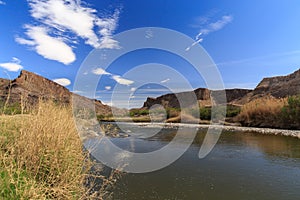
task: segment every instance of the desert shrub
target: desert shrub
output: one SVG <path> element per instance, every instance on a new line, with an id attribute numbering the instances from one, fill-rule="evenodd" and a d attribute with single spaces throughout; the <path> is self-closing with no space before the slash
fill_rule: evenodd
<path id="1" fill-rule="evenodd" d="M 278 99 L 271 97 L 265 97 L 263 98 L 256 99 L 252 101 L 251 101 L 243 106 L 240 113 L 237 117 L 237 119 L 242 125 L 249 126 L 273 127 L 280 127 L 281 115 L 281 111 L 284 106 L 286 103 L 286 99 Z"/>
<path id="2" fill-rule="evenodd" d="M 181 111 L 179 108 L 174 108 L 168 107 L 170 108 L 166 108 L 167 119 L 179 116 Z"/>
<path id="3" fill-rule="evenodd" d="M 147 109 L 131 109 L 129 113 L 131 117 L 140 116 L 145 115 L 149 115 L 149 110 Z"/>
<path id="4" fill-rule="evenodd" d="M 228 107 L 227 105 L 226 113 L 226 117 L 234 117 L 238 115 L 241 111 L 241 107 L 237 106 L 229 105 Z"/>
<path id="5" fill-rule="evenodd" d="M 6 105 L 4 101 L 3 103 L 1 100 L 0 105 L 0 114 L 10 115 L 17 114 L 21 114 L 22 111 L 21 106 L 19 103 L 11 103 Z"/>
<path id="6" fill-rule="evenodd" d="M 200 110 L 200 119 L 205 120 L 210 120 L 211 118 L 211 108 L 209 107 L 201 107 Z"/>
<path id="7" fill-rule="evenodd" d="M 300 126 L 300 96 L 291 96 L 293 97 L 289 97 L 287 101 L 287 104 L 283 106 L 281 113 L 281 117 L 284 124 L 290 124 L 288 125 L 294 128 L 299 128 Z"/>
<path id="8" fill-rule="evenodd" d="M 240 112 L 241 111 L 240 107 L 230 105 L 226 106 L 222 106 L 222 105 L 214 107 L 214 112 L 212 112 L 212 108 L 210 107 L 190 108 L 189 112 L 193 117 L 198 118 L 200 113 L 200 119 L 203 120 L 211 120 L 211 119 L 213 115 L 214 119 L 221 119 L 224 117 L 224 113 L 226 109 L 226 117 L 233 117 L 237 116 Z"/>

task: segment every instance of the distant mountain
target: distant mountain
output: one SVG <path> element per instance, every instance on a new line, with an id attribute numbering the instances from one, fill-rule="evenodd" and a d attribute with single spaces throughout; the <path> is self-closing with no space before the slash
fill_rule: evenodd
<path id="1" fill-rule="evenodd" d="M 249 93 L 241 99 L 236 101 L 234 102 L 238 104 L 243 104 L 245 103 L 264 96 L 271 96 L 277 98 L 282 98 L 295 95 L 300 95 L 300 69 L 293 73 L 285 76 L 280 76 L 265 78 L 261 81 L 253 91 Z"/>
<path id="2" fill-rule="evenodd" d="M 104 105 L 100 100 L 94 100 L 74 94 L 64 87 L 50 80 L 26 70 L 22 70 L 19 76 L 15 80 L 0 79 L 0 99 L 1 105 L 7 104 L 9 105 L 22 103 L 25 108 L 29 109 L 37 103 L 39 99 L 46 100 L 50 99 L 58 103 L 67 104 L 71 103 L 74 96 L 84 105 L 88 102 L 93 101 L 95 104 L 96 113 L 99 115 L 110 115 L 112 112 L 110 106 Z M 226 103 L 237 105 L 242 105 L 252 100 L 266 96 L 272 96 L 276 98 L 281 98 L 294 95 L 300 95 L 300 69 L 289 75 L 265 78 L 260 82 L 254 90 L 242 89 L 227 89 L 225 90 L 227 101 Z M 159 104 L 165 107 L 178 108 L 192 106 L 193 102 L 191 97 L 195 97 L 202 106 L 211 106 L 212 102 L 220 103 L 217 98 L 221 93 L 221 91 L 212 91 L 205 88 L 199 88 L 193 91 L 166 94 L 155 98 L 151 97 L 147 98 L 143 105 L 143 109 L 148 109 L 155 104 Z M 185 105 L 179 105 L 178 98 L 184 99 L 183 104 Z M 118 110 L 114 107 L 114 111 Z M 212 100 L 211 96 L 215 97 Z M 121 113 L 123 112 L 119 109 Z"/>
<path id="3" fill-rule="evenodd" d="M 217 97 L 224 94 L 222 93 L 225 91 L 212 91 L 208 89 L 204 88 L 199 88 L 193 91 L 192 91 L 176 93 L 172 93 L 160 96 L 156 98 L 148 97 L 146 101 L 144 102 L 143 107 L 144 108 L 149 108 L 155 104 L 159 104 L 165 107 L 176 108 L 193 106 L 194 102 L 194 96 L 199 101 L 200 105 L 205 106 L 211 106 L 212 102 L 220 103 L 222 102 L 218 102 L 218 99 L 222 99 Z M 252 90 L 246 89 L 226 89 L 225 92 L 228 104 L 229 103 L 239 100 L 249 93 L 253 91 Z M 180 105 L 178 99 L 182 99 L 184 105 Z M 213 95 L 214 99 L 211 98 Z"/>
<path id="4" fill-rule="evenodd" d="M 30 109 L 36 105 L 40 99 L 43 100 L 52 100 L 55 102 L 62 104 L 68 104 L 72 102 L 73 95 L 80 101 L 84 104 L 89 102 L 94 101 L 97 114 L 107 115 L 111 114 L 111 107 L 104 105 L 101 101 L 97 100 L 93 100 L 78 95 L 71 92 L 66 88 L 50 80 L 38 75 L 28 71 L 22 70 L 19 76 L 15 80 L 0 79 L 0 100 L 2 104 L 14 105 L 15 104 L 22 104 L 26 109 Z"/>
<path id="5" fill-rule="evenodd" d="M 265 78 L 260 82 L 254 90 L 244 89 L 225 89 L 227 104 L 242 105 L 255 99 L 260 98 L 266 96 L 272 96 L 276 98 L 282 98 L 295 95 L 300 95 L 300 69 L 289 75 Z M 183 107 L 179 105 L 177 98 L 184 99 L 185 107 L 192 106 L 192 95 L 194 94 L 201 105 L 206 106 L 211 106 L 212 102 L 218 102 L 218 95 L 222 95 L 222 91 L 212 91 L 205 88 L 199 88 L 195 90 L 187 92 L 173 93 L 168 94 L 157 97 L 158 98 L 148 97 L 144 103 L 143 108 L 149 108 L 155 104 L 159 104 L 165 107 L 178 108 Z M 213 95 L 214 99 L 211 98 Z"/>

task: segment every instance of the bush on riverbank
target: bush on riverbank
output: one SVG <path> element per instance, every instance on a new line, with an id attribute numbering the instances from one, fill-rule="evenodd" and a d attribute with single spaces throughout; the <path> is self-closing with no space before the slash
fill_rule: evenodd
<path id="1" fill-rule="evenodd" d="M 1 199 L 87 199 L 91 194 L 90 188 L 85 187 L 87 178 L 92 162 L 88 158 L 88 154 L 83 152 L 82 144 L 75 127 L 73 120 L 71 109 L 67 107 L 56 106 L 52 103 L 40 103 L 38 109 L 31 114 L 23 115 L 16 115 L 8 116 L 3 114 L 0 118 L 0 194 Z"/>
<path id="2" fill-rule="evenodd" d="M 264 127 L 276 128 L 295 129 L 300 129 L 300 96 L 293 96 L 281 99 L 277 99 L 272 97 L 267 97 L 254 100 L 246 104 L 242 108 L 241 113 L 237 116 L 236 120 L 240 122 L 243 126 Z"/>
<path id="3" fill-rule="evenodd" d="M 244 126 L 265 127 L 273 127 L 280 128 L 281 124 L 281 111 L 284 106 L 286 103 L 287 99 L 278 99 L 271 97 L 266 97 L 262 98 L 256 99 L 248 103 L 243 106 L 240 113 L 237 117 L 237 121 L 238 121 Z"/>
<path id="4" fill-rule="evenodd" d="M 282 121 L 283 119 L 284 124 L 287 124 L 290 128 L 299 129 L 300 127 L 300 96 L 292 96 L 294 97 L 289 97 L 287 101 L 287 104 L 283 106 L 281 113 Z"/>

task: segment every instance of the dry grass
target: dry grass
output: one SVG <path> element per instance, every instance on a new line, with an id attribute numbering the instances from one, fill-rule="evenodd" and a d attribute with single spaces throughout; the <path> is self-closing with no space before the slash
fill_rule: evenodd
<path id="1" fill-rule="evenodd" d="M 27 115 L 5 116 L 0 117 L 0 194 L 0 199 L 91 199 L 94 197 L 100 199 L 102 195 L 97 192 L 92 192 L 92 186 L 89 188 L 85 185 L 91 185 L 86 183 L 87 179 L 91 180 L 90 170 L 93 163 L 88 157 L 88 154 L 83 151 L 82 144 L 75 127 L 71 110 L 66 107 L 60 107 L 48 102 L 49 103 L 40 103 L 39 107 L 34 113 Z"/>
<path id="2" fill-rule="evenodd" d="M 287 103 L 287 98 L 282 99 L 278 99 L 271 97 L 266 97 L 262 98 L 256 99 L 248 103 L 243 106 L 240 113 L 237 117 L 237 120 L 241 122 L 243 125 L 256 126 L 264 125 L 264 124 L 272 126 L 272 125 L 276 126 L 276 123 L 281 119 L 278 119 L 280 116 L 282 109 Z"/>

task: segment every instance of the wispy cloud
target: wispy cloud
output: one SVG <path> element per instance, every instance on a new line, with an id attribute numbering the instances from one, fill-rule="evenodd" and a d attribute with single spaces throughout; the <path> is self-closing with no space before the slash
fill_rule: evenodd
<path id="1" fill-rule="evenodd" d="M 104 104 L 112 107 L 113 105 L 114 107 L 114 103 L 112 101 L 108 102 L 104 102 L 102 100 L 102 103 L 104 103 Z"/>
<path id="2" fill-rule="evenodd" d="M 206 35 L 212 32 L 214 32 L 220 30 L 225 27 L 225 26 L 231 22 L 232 22 L 233 18 L 231 15 L 226 15 L 222 16 L 222 18 L 215 22 L 208 24 L 207 27 L 201 29 L 200 32 L 201 33 L 204 35 Z"/>
<path id="3" fill-rule="evenodd" d="M 50 36 L 47 29 L 43 27 L 33 26 L 27 25 L 26 28 L 27 29 L 26 34 L 30 39 L 30 40 L 25 39 L 17 37 L 16 40 L 18 43 L 33 46 L 36 52 L 44 57 L 48 59 L 57 61 L 67 65 L 75 61 L 76 57 L 71 47 L 67 45 L 61 37 L 54 37 Z"/>
<path id="4" fill-rule="evenodd" d="M 59 79 L 54 79 L 53 81 L 63 86 L 68 86 L 72 83 L 71 82 L 69 79 L 65 78 L 57 78 Z"/>
<path id="5" fill-rule="evenodd" d="M 101 18 L 97 16 L 97 12 L 94 8 L 87 7 L 85 2 L 78 0 L 28 0 L 31 16 L 35 19 L 34 25 L 25 25 L 26 34 L 30 39 L 25 39 L 18 36 L 15 40 L 21 44 L 33 46 L 40 46 L 38 42 L 29 33 L 34 29 L 42 29 L 47 30 L 42 33 L 46 36 L 44 39 L 44 43 L 48 43 L 57 40 L 64 44 L 63 47 L 73 50 L 70 44 L 77 44 L 79 38 L 83 39 L 85 43 L 95 48 L 119 48 L 119 44 L 118 41 L 114 40 L 112 35 L 118 24 L 120 10 L 115 10 L 114 14 L 111 16 Z M 46 56 L 39 51 L 37 53 L 49 59 L 58 57 L 58 55 Z M 75 60 L 75 55 L 74 59 L 67 62 L 63 61 L 64 64 L 69 64 Z M 54 51 L 52 54 L 60 54 L 61 52 Z M 61 62 L 60 58 L 55 60 Z"/>
<path id="6" fill-rule="evenodd" d="M 170 78 L 168 78 L 166 79 L 161 81 L 160 83 L 165 83 L 170 81 Z"/>
<path id="7" fill-rule="evenodd" d="M 110 78 L 114 80 L 118 83 L 122 85 L 126 85 L 128 86 L 134 83 L 134 81 L 127 79 L 123 78 L 119 75 L 113 74 L 101 68 L 97 68 L 92 70 L 92 73 L 96 75 L 106 75 L 110 76 Z"/>
<path id="8" fill-rule="evenodd" d="M 93 69 L 92 72 L 93 74 L 98 75 L 110 75 L 112 74 L 108 72 L 101 68 L 95 68 L 97 69 Z"/>
<path id="9" fill-rule="evenodd" d="M 195 42 L 190 45 L 190 46 L 186 48 L 186 51 L 188 51 L 194 46 L 203 41 L 203 37 L 204 37 L 210 33 L 221 30 L 223 28 L 228 24 L 232 22 L 233 18 L 233 16 L 231 15 L 224 15 L 218 20 L 214 22 L 209 22 L 211 21 L 210 18 L 206 17 L 200 19 L 202 19 L 199 26 L 201 26 L 201 28 L 199 32 L 196 36 L 195 38 Z"/>
<path id="10" fill-rule="evenodd" d="M 135 92 L 137 88 L 133 87 L 129 90 L 132 92 Z"/>
<path id="11" fill-rule="evenodd" d="M 6 5 L 6 3 L 5 2 L 0 0 L 0 5 Z"/>
<path id="12" fill-rule="evenodd" d="M 0 67 L 1 67 L 9 71 L 16 72 L 24 68 L 23 67 L 20 63 L 22 62 L 18 59 L 19 58 L 13 57 L 11 62 L 1 63 L 0 62 Z"/>
<path id="13" fill-rule="evenodd" d="M 276 63 L 280 63 L 280 61 L 287 63 L 289 62 L 287 61 L 293 61 L 295 57 L 298 58 L 294 61 L 297 63 L 299 63 L 300 50 L 297 50 L 293 51 L 289 51 L 285 52 L 277 53 L 266 55 L 254 57 L 247 58 L 234 60 L 227 61 L 216 63 L 217 66 L 230 66 L 238 64 L 240 65 L 243 64 L 243 65 L 251 63 L 255 63 L 255 65 L 259 64 L 262 65 L 262 64 L 266 66 L 267 65 L 273 65 Z"/>
<path id="14" fill-rule="evenodd" d="M 128 86 L 134 83 L 134 81 L 123 78 L 118 75 L 113 75 L 112 78 L 114 80 L 118 83 L 122 85 L 127 85 Z"/>
<path id="15" fill-rule="evenodd" d="M 85 92 L 83 91 L 78 90 L 75 90 L 71 91 L 72 93 L 79 94 L 83 94 Z"/>
<path id="16" fill-rule="evenodd" d="M 111 86 L 105 86 L 106 91 L 107 90 L 111 90 Z"/>

